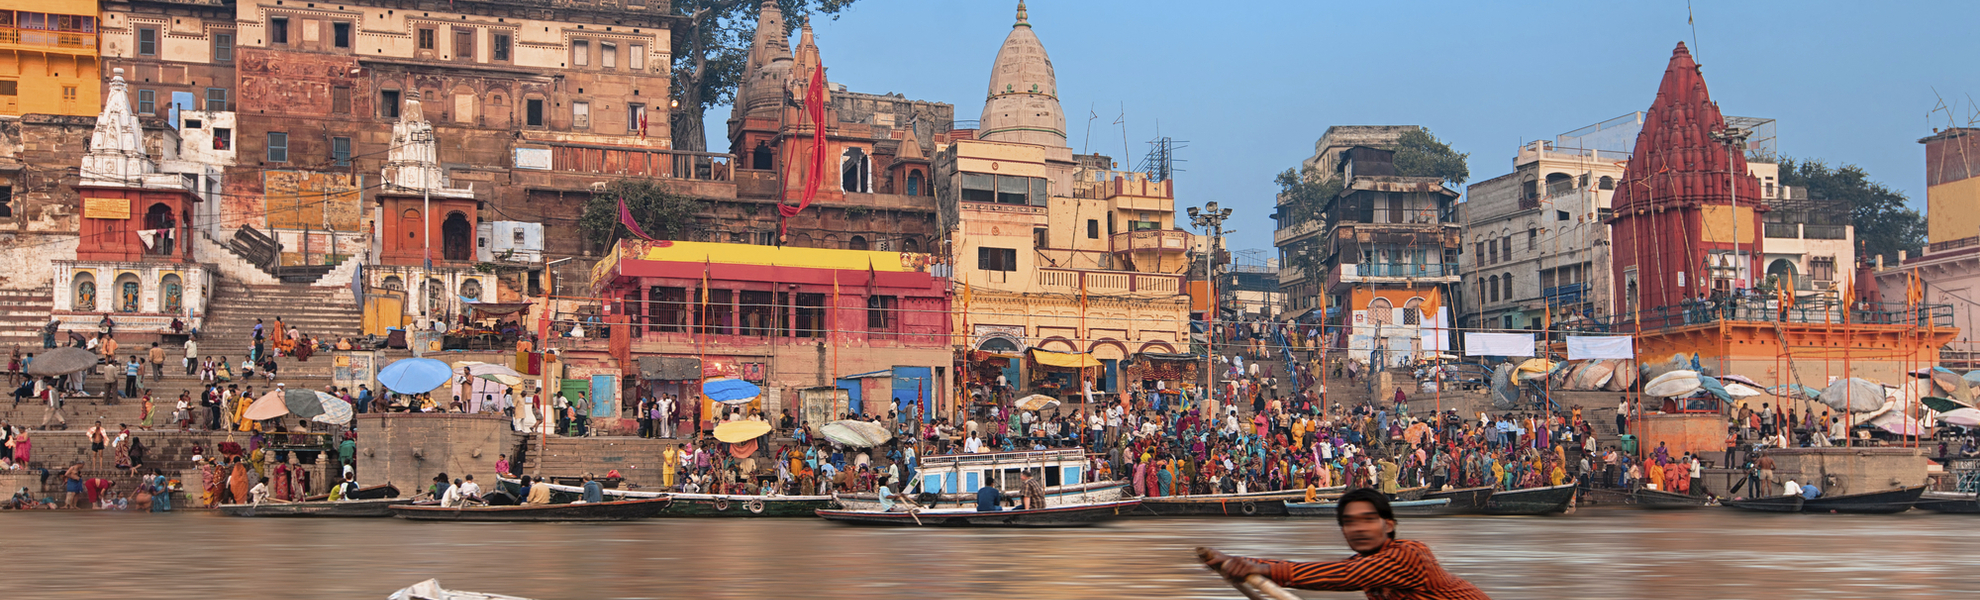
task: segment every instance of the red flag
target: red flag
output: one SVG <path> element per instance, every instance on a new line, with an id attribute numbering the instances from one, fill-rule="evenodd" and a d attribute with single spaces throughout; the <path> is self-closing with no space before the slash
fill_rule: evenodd
<path id="1" fill-rule="evenodd" d="M 623 196 L 618 197 L 619 217 L 620 223 L 640 238 L 650 241 L 654 241 L 654 239 L 645 233 L 637 223 L 624 200 Z"/>
<path id="2" fill-rule="evenodd" d="M 825 147 L 824 98 L 824 85 L 823 66 L 814 69 L 810 83 L 807 88 L 804 109 L 814 128 L 812 139 L 803 195 L 798 206 L 779 205 L 779 213 L 787 219 L 800 213 L 815 199 L 823 180 L 822 174 L 826 165 Z"/>

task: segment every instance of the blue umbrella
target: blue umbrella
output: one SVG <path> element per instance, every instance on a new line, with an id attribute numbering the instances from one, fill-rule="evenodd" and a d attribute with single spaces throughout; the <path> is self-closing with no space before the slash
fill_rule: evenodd
<path id="1" fill-rule="evenodd" d="M 445 384 L 452 376 L 452 368 L 444 362 L 438 360 L 425 358 L 410 358 L 399 360 L 381 369 L 378 375 L 379 382 L 389 390 L 403 394 L 417 394 L 431 391 Z"/>
<path id="2" fill-rule="evenodd" d="M 713 401 L 729 404 L 735 404 L 747 402 L 761 395 L 762 391 L 759 387 L 746 381 L 728 378 L 706 380 L 702 386 L 703 394 Z"/>

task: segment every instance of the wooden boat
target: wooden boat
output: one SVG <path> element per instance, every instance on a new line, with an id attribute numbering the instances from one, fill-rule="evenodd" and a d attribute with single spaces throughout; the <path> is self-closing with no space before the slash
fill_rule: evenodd
<path id="1" fill-rule="evenodd" d="M 1486 504 L 1480 512 L 1493 515 L 1539 515 L 1564 513 L 1575 497 L 1576 485 L 1571 483 L 1556 486 L 1529 488 L 1495 492 L 1487 499 Z"/>
<path id="2" fill-rule="evenodd" d="M 1391 508 L 1396 516 L 1432 516 L 1449 514 L 1448 507 L 1451 502 L 1450 498 L 1397 501 L 1391 503 Z M 1335 500 L 1321 502 L 1291 502 L 1284 504 L 1288 514 L 1294 517 L 1334 517 L 1339 509 L 1339 503 Z"/>
<path id="3" fill-rule="evenodd" d="M 811 517 L 817 510 L 833 507 L 833 496 L 806 495 L 802 496 L 665 493 L 664 497 L 672 499 L 674 504 L 657 516 L 662 517 Z"/>
<path id="4" fill-rule="evenodd" d="M 1012 510 L 984 512 L 966 508 L 950 509 L 925 509 L 913 511 L 883 511 L 820 509 L 815 512 L 817 516 L 831 521 L 859 525 L 941 527 L 1008 527 L 1053 528 L 1092 526 L 1127 516 L 1136 510 L 1141 501 L 1132 499 L 1110 502 L 1052 507 L 1030 510 Z"/>
<path id="5" fill-rule="evenodd" d="M 1304 490 L 1285 490 L 1281 491 L 1181 496 L 1141 497 L 1141 514 L 1160 516 L 1287 516 L 1286 503 L 1303 501 L 1306 494 Z M 1344 491 L 1345 487 L 1332 487 L 1318 490 L 1318 494 L 1324 497 L 1337 497 Z"/>
<path id="6" fill-rule="evenodd" d="M 673 503 L 672 499 L 665 497 L 589 503 L 534 505 L 465 507 L 456 508 L 433 505 L 397 505 L 390 507 L 394 517 L 411 520 L 444 521 L 530 522 L 597 521 L 625 521 L 658 517 Z"/>
<path id="7" fill-rule="evenodd" d="M 1802 501 L 1801 512 L 1808 513 L 1837 513 L 1888 514 L 1899 513 L 1909 510 L 1925 491 L 1925 485 L 1907 488 L 1874 492 L 1819 497 Z"/>
<path id="8" fill-rule="evenodd" d="M 390 483 L 365 487 L 361 487 L 345 497 L 346 500 L 367 500 L 396 498 L 400 496 L 400 490 Z M 328 493 L 305 497 L 303 502 L 327 501 L 331 496 Z"/>
<path id="9" fill-rule="evenodd" d="M 1087 504 L 1120 500 L 1126 495 L 1127 481 L 1103 481 L 1062 486 L 1049 486 L 1045 488 L 1047 507 L 1075 504 Z M 916 496 L 916 501 L 931 508 L 938 508 L 948 505 L 962 507 L 973 506 L 976 497 L 973 493 L 923 494 Z M 880 505 L 876 493 L 840 493 L 834 495 L 840 508 L 851 510 L 880 510 Z"/>
<path id="10" fill-rule="evenodd" d="M 1449 499 L 1446 509 L 1453 512 L 1464 511 L 1481 511 L 1495 491 L 1491 486 L 1481 487 L 1465 488 L 1426 493 L 1422 499 Z"/>
<path id="11" fill-rule="evenodd" d="M 457 590 L 443 589 L 437 579 L 430 579 L 397 591 L 390 595 L 387 600 L 530 600 L 522 597 Z"/>
<path id="12" fill-rule="evenodd" d="M 276 502 L 257 504 L 223 504 L 215 508 L 220 515 L 242 517 L 323 517 L 376 518 L 392 516 L 390 506 L 414 503 L 414 498 L 385 498 L 381 499 L 290 502 Z"/>
<path id="13" fill-rule="evenodd" d="M 1399 501 L 1410 501 L 1423 499 L 1429 491 L 1429 485 L 1404 488 L 1400 488 L 1397 493 L 1392 495 L 1392 500 Z"/>
<path id="14" fill-rule="evenodd" d="M 1703 507 L 1707 499 L 1702 496 L 1694 496 L 1666 491 L 1644 488 L 1635 490 L 1630 494 L 1633 500 L 1632 504 L 1638 507 L 1648 509 L 1685 509 Z"/>
<path id="15" fill-rule="evenodd" d="M 1942 513 L 1956 513 L 1969 514 L 1980 513 L 1980 495 L 1969 493 L 1937 492 L 1925 492 L 1914 505 L 1915 508 Z"/>
<path id="16" fill-rule="evenodd" d="M 1789 513 L 1800 512 L 1803 501 L 1802 497 L 1798 495 L 1792 496 L 1778 496 L 1758 498 L 1738 499 L 1730 499 L 1722 501 L 1723 505 L 1738 509 L 1759 512 Z"/>

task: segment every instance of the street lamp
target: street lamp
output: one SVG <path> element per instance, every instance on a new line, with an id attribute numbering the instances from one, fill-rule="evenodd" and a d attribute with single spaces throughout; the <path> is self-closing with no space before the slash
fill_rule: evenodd
<path id="1" fill-rule="evenodd" d="M 1186 211 L 1195 227 L 1212 231 L 1211 242 L 1205 251 L 1205 271 L 1207 304 L 1206 316 L 1205 401 L 1214 398 L 1215 384 L 1214 348 L 1215 323 L 1220 307 L 1215 285 L 1215 268 L 1216 254 L 1220 247 L 1223 234 L 1222 223 L 1232 215 L 1232 209 L 1220 208 L 1217 202 L 1211 200 L 1200 210 L 1196 207 L 1189 207 Z"/>
<path id="2" fill-rule="evenodd" d="M 1737 194 L 1736 189 L 1739 175 L 1735 170 L 1735 160 L 1739 154 L 1745 151 L 1747 140 L 1752 134 L 1751 130 L 1730 126 L 1724 129 L 1710 131 L 1709 136 L 1728 147 L 1728 190 L 1732 208 L 1733 236 L 1733 256 L 1734 272 L 1733 277 L 1736 287 L 1753 287 L 1744 280 L 1745 262 L 1740 255 L 1739 222 L 1737 207 Z"/>

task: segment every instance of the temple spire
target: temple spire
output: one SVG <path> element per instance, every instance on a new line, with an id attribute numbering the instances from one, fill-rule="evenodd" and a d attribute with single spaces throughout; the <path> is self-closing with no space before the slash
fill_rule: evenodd
<path id="1" fill-rule="evenodd" d="M 1029 27 L 1028 18 L 1028 12 L 1024 0 L 1019 0 L 1016 15 L 1016 21 L 1014 27 Z"/>
<path id="2" fill-rule="evenodd" d="M 1028 21 L 1028 12 L 1020 1 L 1017 21 L 998 52 L 993 66 L 986 102 L 981 116 L 979 139 L 1023 143 L 1052 147 L 1067 147 L 1065 118 L 1057 97 L 1056 76 L 1049 57 Z"/>

